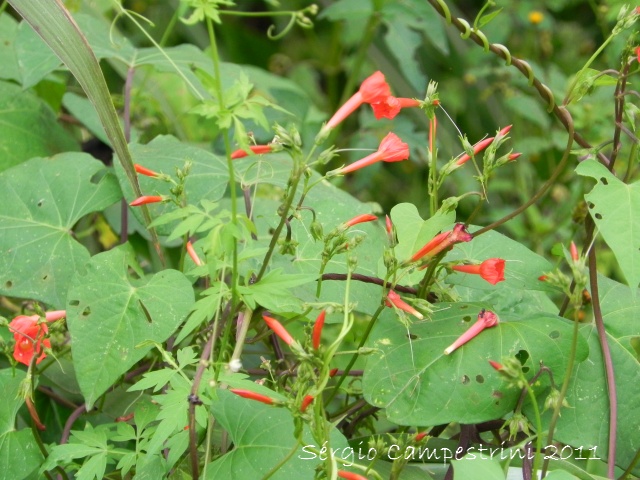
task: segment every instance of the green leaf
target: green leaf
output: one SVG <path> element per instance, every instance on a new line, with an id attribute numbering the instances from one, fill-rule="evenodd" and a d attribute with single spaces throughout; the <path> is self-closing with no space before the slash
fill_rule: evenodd
<path id="1" fill-rule="evenodd" d="M 331 21 L 348 20 L 357 17 L 368 17 L 373 14 L 373 6 L 371 1 L 367 0 L 355 2 L 351 0 L 337 0 L 328 5 L 327 7 L 322 9 L 318 16 L 318 19 L 327 19 Z"/>
<path id="2" fill-rule="evenodd" d="M 308 274 L 286 274 L 280 269 L 275 269 L 266 274 L 259 282 L 238 288 L 239 293 L 243 296 L 244 300 L 254 307 L 256 303 L 267 309 L 275 311 L 294 311 L 301 306 L 301 301 L 291 294 L 290 289 L 315 281 L 318 275 Z"/>
<path id="3" fill-rule="evenodd" d="M 483 455 L 477 455 L 472 453 L 465 455 L 461 460 L 451 460 L 454 470 L 455 478 L 459 478 L 467 480 L 505 480 L 505 475 L 499 461 L 493 459 Z"/>
<path id="4" fill-rule="evenodd" d="M 26 377 L 25 372 L 21 370 L 4 369 L 0 371 L 0 389 L 3 393 L 4 401 L 0 402 L 0 435 L 10 432 L 15 430 L 15 419 L 19 409 L 25 401 L 20 395 L 21 385 Z"/>
<path id="5" fill-rule="evenodd" d="M 0 16 L 0 65 L 2 65 L 2 69 L 0 69 L 0 79 L 13 80 L 17 82 L 21 80 L 14 44 L 17 33 L 18 23 L 14 18 L 5 11 Z"/>
<path id="6" fill-rule="evenodd" d="M 398 244 L 396 247 L 396 256 L 401 260 L 406 260 L 410 258 L 436 235 L 447 227 L 451 227 L 455 220 L 455 211 L 438 210 L 433 216 L 426 220 L 422 219 L 415 205 L 408 203 L 402 203 L 393 207 L 391 211 L 391 219 L 396 229 L 398 240 Z"/>
<path id="7" fill-rule="evenodd" d="M 109 144 L 109 140 L 106 134 L 98 116 L 94 108 L 89 100 L 72 92 L 66 92 L 63 97 L 62 102 L 63 106 L 95 136 L 107 145 Z"/>
<path id="8" fill-rule="evenodd" d="M 153 170 L 157 172 L 175 176 L 176 168 L 184 168 L 186 160 L 191 162 L 192 166 L 185 184 L 185 191 L 188 202 L 195 204 L 204 199 L 215 201 L 220 199 L 224 194 L 229 178 L 226 165 L 220 158 L 205 150 L 188 145 L 171 136 L 159 136 L 147 145 L 131 144 L 131 152 L 135 162 Z M 171 184 L 149 177 L 141 176 L 140 185 L 145 195 L 170 195 Z M 117 164 L 115 170 L 121 184 L 125 198 L 130 202 L 137 197 L 126 180 L 124 172 Z M 150 204 L 153 219 L 176 208 L 173 204 Z M 157 230 L 160 235 L 169 235 L 173 229 L 174 225 L 160 225 Z M 132 209 L 137 218 L 142 219 L 138 206 Z"/>
<path id="9" fill-rule="evenodd" d="M 108 172 L 100 162 L 83 153 L 68 153 L 48 159 L 35 158 L 0 174 L 0 294 L 39 300 L 59 308 L 63 306 L 72 276 L 83 268 L 84 263 L 89 259 L 89 251 L 72 237 L 72 229 L 78 220 L 89 213 L 103 209 L 120 199 L 121 194 L 114 176 Z"/>
<path id="10" fill-rule="evenodd" d="M 251 400 L 242 398 L 226 390 L 217 390 L 218 398 L 211 404 L 211 412 L 219 423 L 228 432 L 235 448 L 207 466 L 206 479 L 233 478 L 262 478 L 287 456 L 296 445 L 297 441 L 294 435 L 294 424 L 292 416 L 288 410 L 267 405 Z M 304 445 L 312 445 L 319 450 L 321 446 L 315 445 L 309 431 L 305 429 L 303 436 L 303 445 L 297 445 L 297 450 L 286 463 L 279 468 L 270 479 L 276 480 L 296 478 L 312 478 L 319 461 L 315 454 L 302 449 Z M 331 429 L 331 446 L 338 449 L 349 448 L 346 440 L 337 430 Z"/>
<path id="11" fill-rule="evenodd" d="M 515 315 L 498 312 L 501 322 L 496 326 L 488 329 L 448 356 L 442 352 L 475 322 L 480 309 L 487 305 L 457 304 L 435 304 L 440 310 L 434 313 L 432 320 L 414 323 L 407 331 L 387 310 L 381 316 L 371 335 L 368 346 L 378 351 L 368 358 L 363 381 L 364 396 L 373 406 L 386 407 L 386 414 L 390 420 L 401 425 L 435 425 L 456 421 L 462 423 L 477 423 L 501 417 L 513 409 L 521 392 L 506 385 L 487 361 L 518 354 L 523 359 L 526 376 L 530 378 L 537 372 L 540 360 L 554 372 L 555 382 L 561 382 L 570 347 L 572 327 L 569 322 L 548 314 L 540 314 L 527 318 L 518 319 Z M 586 344 L 582 339 L 578 346 L 578 362 L 587 356 Z"/>
<path id="12" fill-rule="evenodd" d="M 145 341 L 163 342 L 172 334 L 186 317 L 194 301 L 194 295 L 190 283 L 182 273 L 174 270 L 164 270 L 152 276 L 136 279 L 128 276 L 128 267 L 138 268 L 130 254 L 123 246 L 94 256 L 86 266 L 86 273 L 75 276 L 69 292 L 67 306 L 67 322 L 72 340 L 72 351 L 77 378 L 88 408 L 125 372 L 151 350 L 151 345 L 137 346 Z"/>
<path id="13" fill-rule="evenodd" d="M 418 48 L 422 46 L 423 40 L 422 35 L 408 26 L 406 17 L 399 16 L 398 17 L 386 22 L 387 30 L 384 36 L 384 41 L 392 55 L 396 58 L 401 71 L 405 77 L 415 90 L 421 93 L 425 90 L 427 83 L 427 78 L 421 70 L 418 62 L 416 62 L 414 56 Z M 390 5 L 395 5 L 395 3 L 390 3 Z"/>
<path id="14" fill-rule="evenodd" d="M 47 104 L 32 93 L 14 84 L 0 81 L 0 111 L 2 111 L 2 119 L 0 123 L 0 172 L 14 166 L 31 158 L 39 156 L 48 156 L 67 151 L 76 151 L 80 149 L 77 143 L 57 122 L 55 114 Z"/>
<path id="15" fill-rule="evenodd" d="M 30 475 L 40 466 L 40 463 L 44 460 L 30 429 L 22 429 L 24 430 L 8 432 L 0 436 L 0 464 L 2 467 L 0 470 L 0 480 L 21 480 L 28 477 L 35 478 Z"/>
<path id="16" fill-rule="evenodd" d="M 18 28 L 18 32 L 15 41 L 16 54 L 18 59 L 23 88 L 26 89 L 35 85 L 39 82 L 48 74 L 62 65 L 60 60 L 26 22 L 21 22 Z"/>
<path id="17" fill-rule="evenodd" d="M 615 177 L 605 166 L 594 160 L 588 160 L 579 164 L 576 169 L 576 173 L 596 179 L 597 183 L 589 193 L 585 195 L 591 216 L 604 239 L 613 252 L 625 277 L 633 295 L 640 282 L 640 182 L 627 185 Z"/>
<path id="18" fill-rule="evenodd" d="M 640 382 L 640 352 L 634 346 L 640 339 L 640 327 L 637 320 L 640 316 L 640 297 L 637 292 L 634 296 L 626 286 L 599 275 L 598 280 L 602 314 L 612 358 L 616 384 L 618 416 L 616 464 L 625 469 L 630 464 L 640 444 L 640 431 L 637 427 L 637 422 L 625 420 L 640 418 L 640 405 L 638 401 L 638 386 Z M 604 364 L 595 324 L 581 326 L 580 333 L 589 343 L 589 356 L 587 360 L 575 366 L 567 395 L 570 408 L 563 409 L 557 425 L 556 438 L 561 442 L 584 447 L 583 456 L 587 456 L 586 448 L 596 447 L 596 456 L 606 460 L 608 452 L 609 411 L 608 392 L 604 375 Z M 544 424 L 550 420 L 548 411 L 543 417 Z M 592 412 L 602 412 L 595 417 Z"/>

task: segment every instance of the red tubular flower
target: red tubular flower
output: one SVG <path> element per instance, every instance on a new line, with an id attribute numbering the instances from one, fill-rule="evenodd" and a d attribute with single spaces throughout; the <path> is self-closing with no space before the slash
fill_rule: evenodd
<path id="1" fill-rule="evenodd" d="M 202 262 L 195 251 L 191 242 L 187 241 L 186 245 L 186 249 L 188 254 L 192 260 L 197 266 L 201 266 Z"/>
<path id="2" fill-rule="evenodd" d="M 255 154 L 262 154 L 269 153 L 273 150 L 271 145 L 255 145 L 248 148 Z M 246 151 L 242 149 L 238 149 L 231 154 L 231 159 L 238 159 L 246 157 L 249 155 Z"/>
<path id="3" fill-rule="evenodd" d="M 501 371 L 504 367 L 503 365 L 495 361 L 491 360 L 489 360 L 490 365 L 497 371 Z"/>
<path id="4" fill-rule="evenodd" d="M 357 92 L 343 105 L 335 113 L 322 130 L 334 128 L 361 105 L 364 103 L 374 104 L 383 102 L 391 95 L 390 88 L 386 81 L 384 75 L 379 70 L 363 81 L 358 92 Z"/>
<path id="5" fill-rule="evenodd" d="M 300 412 L 304 413 L 308 407 L 312 402 L 314 399 L 315 398 L 311 395 L 306 395 L 303 400 L 300 407 Z"/>
<path id="6" fill-rule="evenodd" d="M 419 432 L 421 433 L 417 433 L 414 438 L 414 441 L 418 442 L 427 436 L 429 434 L 426 432 Z"/>
<path id="7" fill-rule="evenodd" d="M 402 108 L 412 107 L 416 107 L 420 105 L 420 101 L 409 98 L 397 98 L 390 95 L 385 99 L 378 103 L 371 103 L 374 115 L 376 119 L 387 118 L 392 119 L 399 113 Z"/>
<path id="8" fill-rule="evenodd" d="M 283 340 L 287 345 L 291 345 L 294 341 L 293 337 L 289 333 L 283 325 L 275 319 L 263 314 L 263 318 L 265 322 L 275 334 Z"/>
<path id="9" fill-rule="evenodd" d="M 351 227 L 357 224 L 369 222 L 377 220 L 379 218 L 375 215 L 371 214 L 361 214 L 351 219 L 344 223 L 345 227 L 346 228 Z"/>
<path id="10" fill-rule="evenodd" d="M 317 350 L 319 348 L 321 340 L 321 335 L 322 331 L 325 321 L 326 312 L 323 310 L 318 316 L 315 322 L 313 329 L 312 336 L 312 340 L 313 348 Z"/>
<path id="11" fill-rule="evenodd" d="M 494 137 L 489 137 L 476 143 L 473 147 L 474 156 L 483 150 L 493 142 Z M 466 152 L 456 161 L 456 165 L 460 166 L 467 162 L 471 158 Z"/>
<path id="12" fill-rule="evenodd" d="M 229 389 L 229 391 L 241 397 L 261 402 L 269 405 L 273 405 L 276 401 L 269 397 L 249 390 L 241 389 Z"/>
<path id="13" fill-rule="evenodd" d="M 34 356 L 37 356 L 36 363 L 37 365 L 44 359 L 46 355 L 42 347 L 51 348 L 50 340 L 44 338 L 48 331 L 47 325 L 43 323 L 38 324 L 39 317 L 36 315 L 31 316 L 21 315 L 14 318 L 9 324 L 10 331 L 13 332 L 15 343 L 13 355 L 15 360 L 29 366 Z"/>
<path id="14" fill-rule="evenodd" d="M 366 477 L 352 472 L 348 472 L 343 470 L 338 470 L 337 472 L 337 476 L 344 479 L 349 480 L 368 480 Z"/>
<path id="15" fill-rule="evenodd" d="M 478 265 L 457 265 L 452 267 L 453 270 L 466 273 L 474 274 L 478 274 L 485 280 L 493 285 L 505 280 L 504 276 L 505 260 L 497 258 L 492 258 L 484 261 Z"/>
<path id="16" fill-rule="evenodd" d="M 468 342 L 482 332 L 486 328 L 493 327 L 499 323 L 499 317 L 493 312 L 483 309 L 478 315 L 477 321 L 451 345 L 444 350 L 444 355 L 449 355 L 458 348 Z"/>
<path id="17" fill-rule="evenodd" d="M 395 306 L 397 308 L 417 317 L 417 318 L 421 320 L 425 317 L 421 313 L 411 306 L 404 302 L 400 296 L 394 291 L 390 290 L 386 299 L 385 304 L 389 307 Z"/>
<path id="18" fill-rule="evenodd" d="M 146 204 L 162 202 L 164 200 L 164 196 L 141 196 L 133 201 L 128 205 L 133 206 L 138 206 Z"/>
<path id="19" fill-rule="evenodd" d="M 389 133 L 381 142 L 377 151 L 349 165 L 338 170 L 336 173 L 341 174 L 346 174 L 380 161 L 391 162 L 403 161 L 409 157 L 409 146 L 401 140 L 398 136 L 393 133 Z"/>
<path id="20" fill-rule="evenodd" d="M 464 224 L 457 224 L 452 231 L 444 232 L 437 235 L 429 242 L 411 257 L 411 261 L 414 262 L 426 256 L 428 258 L 432 258 L 441 252 L 457 243 L 466 242 L 471 241 L 473 237 L 467 232 Z"/>
<path id="21" fill-rule="evenodd" d="M 156 172 L 138 164 L 134 164 L 135 171 L 140 174 L 151 177 L 158 177 L 160 174 Z"/>
<path id="22" fill-rule="evenodd" d="M 640 46 L 638 47 L 636 47 L 635 52 L 637 57 L 637 61 L 640 63 Z M 640 7 L 638 7 L 637 10 L 640 10 Z"/>
<path id="23" fill-rule="evenodd" d="M 572 258 L 574 262 L 577 262 L 579 260 L 579 256 L 577 248 L 574 242 L 572 240 L 570 247 L 570 253 Z"/>

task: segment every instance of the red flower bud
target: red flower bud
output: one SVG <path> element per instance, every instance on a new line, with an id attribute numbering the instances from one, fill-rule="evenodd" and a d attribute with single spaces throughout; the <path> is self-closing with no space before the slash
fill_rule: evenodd
<path id="1" fill-rule="evenodd" d="M 516 153 L 513 153 L 508 156 L 508 160 L 510 161 L 514 161 L 522 155 L 522 153 L 520 152 Z"/>
<path id="2" fill-rule="evenodd" d="M 164 198 L 163 196 L 141 196 L 133 201 L 128 205 L 133 206 L 139 206 L 141 205 L 161 202 L 165 199 Z"/>
<path id="3" fill-rule="evenodd" d="M 291 345 L 294 341 L 293 337 L 289 333 L 283 325 L 275 319 L 263 314 L 263 318 L 265 322 L 277 336 L 281 338 L 287 345 Z"/>
<path id="4" fill-rule="evenodd" d="M 361 475 L 351 472 L 344 471 L 342 470 L 338 470 L 337 472 L 337 476 L 344 479 L 349 480 L 368 480 L 367 478 Z"/>
<path id="5" fill-rule="evenodd" d="M 156 172 L 138 164 L 134 164 L 135 171 L 140 174 L 151 177 L 157 177 L 161 175 Z"/>
<path id="6" fill-rule="evenodd" d="M 476 143 L 473 147 L 474 156 L 483 150 L 493 142 L 494 137 L 489 137 Z M 467 162 L 472 157 L 465 153 L 456 161 L 456 165 L 460 166 Z"/>
<path id="7" fill-rule="evenodd" d="M 338 368 L 334 368 L 329 371 L 329 377 L 331 378 L 335 376 L 338 372 L 339 371 Z"/>
<path id="8" fill-rule="evenodd" d="M 351 219 L 344 223 L 344 224 L 347 228 L 355 225 L 361 223 L 369 222 L 377 220 L 379 218 L 375 215 L 371 214 L 361 214 Z"/>
<path id="9" fill-rule="evenodd" d="M 195 251 L 191 242 L 189 240 L 186 245 L 186 249 L 188 254 L 192 260 L 197 266 L 201 266 L 202 262 Z"/>
<path id="10" fill-rule="evenodd" d="M 318 316 L 314 325 L 312 336 L 312 340 L 313 348 L 317 350 L 319 348 L 321 340 L 321 336 L 322 330 L 324 325 L 326 312 L 323 310 Z"/>
<path id="11" fill-rule="evenodd" d="M 417 433 L 414 438 L 414 441 L 417 442 L 418 442 L 427 436 L 429 434 L 426 432 L 420 432 L 422 433 Z"/>
<path id="12" fill-rule="evenodd" d="M 579 256 L 577 248 L 574 242 L 572 240 L 570 247 L 570 253 L 572 258 L 574 262 L 577 262 L 579 260 Z"/>
<path id="13" fill-rule="evenodd" d="M 273 399 L 269 397 L 249 390 L 241 389 L 229 389 L 229 391 L 241 397 L 261 402 L 270 405 L 272 405 L 277 402 Z"/>
<path id="14" fill-rule="evenodd" d="M 389 307 L 395 306 L 397 308 L 417 317 L 417 318 L 421 320 L 425 317 L 421 313 L 411 306 L 404 302 L 400 296 L 394 291 L 390 290 L 386 299 L 385 304 Z"/>
<path id="15" fill-rule="evenodd" d="M 411 261 L 414 262 L 426 256 L 428 258 L 432 258 L 443 251 L 458 243 L 471 241 L 473 237 L 466 231 L 466 227 L 462 224 L 457 224 L 452 231 L 444 232 L 437 235 L 423 247 L 411 257 Z"/>
<path id="16" fill-rule="evenodd" d="M 254 145 L 249 147 L 249 150 L 255 154 L 262 154 L 269 153 L 273 150 L 271 145 Z M 231 159 L 238 159 L 246 157 L 249 155 L 244 149 L 238 149 L 231 154 Z"/>
<path id="17" fill-rule="evenodd" d="M 303 400 L 300 407 L 300 412 L 304 413 L 308 407 L 312 402 L 314 399 L 315 398 L 311 395 L 306 395 Z"/>
<path id="18" fill-rule="evenodd" d="M 504 368 L 503 365 L 495 361 L 491 360 L 489 360 L 490 365 L 496 370 L 499 371 L 503 369 Z"/>

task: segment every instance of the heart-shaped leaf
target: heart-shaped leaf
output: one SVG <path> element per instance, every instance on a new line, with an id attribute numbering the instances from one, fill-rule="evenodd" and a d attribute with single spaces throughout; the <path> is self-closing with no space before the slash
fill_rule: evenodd
<path id="1" fill-rule="evenodd" d="M 125 372 L 151 350 L 151 345 L 138 346 L 145 341 L 163 342 L 172 334 L 187 316 L 194 301 L 194 294 L 190 283 L 182 273 L 174 270 L 164 270 L 152 276 L 136 279 L 130 277 L 127 269 L 138 270 L 132 254 L 123 246 L 97 255 L 86 264 L 86 272 L 75 277 L 69 291 L 67 307 L 67 324 L 71 334 L 73 359 L 77 378 L 88 408 Z"/>
<path id="2" fill-rule="evenodd" d="M 520 392 L 506 384 L 487 361 L 515 356 L 520 359 L 526 376 L 530 378 L 537 372 L 540 360 L 552 371 L 557 382 L 562 380 L 570 348 L 572 327 L 568 321 L 546 314 L 516 320 L 513 315 L 503 314 L 498 325 L 487 329 L 448 356 L 442 352 L 475 322 L 481 306 L 476 304 L 440 304 L 431 321 L 416 322 L 407 330 L 386 311 L 377 322 L 368 345 L 377 351 L 368 358 L 363 383 L 364 396 L 373 406 L 386 407 L 388 419 L 402 425 L 437 425 L 454 421 L 471 424 L 499 418 L 513 409 Z M 577 361 L 583 360 L 587 354 L 586 344 L 583 339 L 578 346 Z"/>
<path id="3" fill-rule="evenodd" d="M 640 299 L 638 294 L 632 295 L 628 287 L 599 275 L 598 279 L 601 308 L 614 368 L 617 393 L 617 404 L 618 414 L 616 464 L 626 468 L 631 462 L 640 444 L 640 432 L 637 422 L 624 419 L 640 419 L 640 404 L 638 400 L 638 385 L 640 385 L 640 325 L 637 320 L 640 316 Z M 608 453 L 609 405 L 602 353 L 595 324 L 581 326 L 580 334 L 587 339 L 589 346 L 589 356 L 587 360 L 575 366 L 567 394 L 567 398 L 570 408 L 563 409 L 557 425 L 556 437 L 559 441 L 585 448 L 585 457 L 587 448 L 596 447 L 595 456 L 606 459 Z M 543 417 L 543 422 L 548 422 L 549 418 L 548 414 Z M 601 412 L 597 416 L 592 412 Z"/>
<path id="4" fill-rule="evenodd" d="M 611 248 L 626 279 L 631 289 L 630 293 L 634 295 L 640 280 L 640 182 L 627 185 L 614 176 L 606 167 L 594 160 L 581 162 L 575 171 L 580 175 L 596 178 L 597 182 L 589 194 L 585 195 L 591 216 L 604 239 Z"/>
<path id="5" fill-rule="evenodd" d="M 59 309 L 64 305 L 69 284 L 74 274 L 82 269 L 89 257 L 88 250 L 74 239 L 71 231 L 76 222 L 86 214 L 103 209 L 117 201 L 122 196 L 114 175 L 105 171 L 102 164 L 88 155 L 80 153 L 67 153 L 49 159 L 35 158 L 0 174 L 0 294 L 39 300 Z"/>
<path id="6" fill-rule="evenodd" d="M 228 433 L 234 445 L 234 449 L 209 465 L 208 464 L 206 479 L 233 478 L 262 478 L 289 455 L 298 442 L 294 435 L 294 424 L 292 415 L 288 410 L 267 405 L 255 401 L 242 398 L 226 390 L 218 390 L 218 398 L 212 402 L 211 411 L 217 421 Z M 302 445 L 297 445 L 297 450 L 270 478 L 275 480 L 297 478 L 313 478 L 315 470 L 319 462 L 318 455 L 303 446 L 320 450 L 322 446 L 315 444 L 308 430 L 304 431 Z M 346 439 L 335 429 L 331 430 L 331 447 L 339 452 L 350 451 Z"/>

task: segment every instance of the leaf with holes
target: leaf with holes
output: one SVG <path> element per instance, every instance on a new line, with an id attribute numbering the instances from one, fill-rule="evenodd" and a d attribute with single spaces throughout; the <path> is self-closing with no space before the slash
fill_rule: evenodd
<path id="1" fill-rule="evenodd" d="M 194 294 L 190 283 L 182 273 L 174 270 L 164 270 L 152 276 L 143 276 L 130 251 L 125 247 L 119 247 L 110 251 L 94 256 L 86 266 L 86 273 L 78 274 L 74 279 L 68 295 L 67 312 L 67 323 L 71 335 L 73 360 L 79 385 L 89 410 L 100 395 L 106 391 L 120 376 L 147 354 L 152 345 L 138 346 L 145 341 L 163 342 L 173 333 L 187 316 L 194 301 Z M 132 278 L 128 273 L 129 268 L 141 278 Z"/>
<path id="2" fill-rule="evenodd" d="M 288 410 L 267 405 L 240 397 L 226 390 L 217 390 L 217 399 L 212 402 L 211 410 L 218 423 L 227 431 L 234 446 L 233 450 L 208 465 L 206 479 L 228 478 L 262 478 L 288 456 L 297 443 L 294 433 L 294 423 L 292 415 Z M 317 454 L 303 448 L 303 445 L 320 450 L 321 446 L 315 444 L 310 432 L 305 428 L 302 444 L 297 445 L 297 450 L 269 479 L 312 478 L 319 462 Z M 353 462 L 353 451 L 349 448 L 346 440 L 334 427 L 330 434 L 332 447 L 339 457 L 342 452 L 350 453 Z"/>
<path id="3" fill-rule="evenodd" d="M 104 209 L 122 197 L 115 177 L 105 169 L 101 163 L 88 155 L 80 153 L 67 153 L 49 159 L 35 158 L 0 174 L 0 294 L 39 300 L 59 309 L 64 305 L 68 287 L 73 276 L 90 259 L 89 251 L 72 237 L 72 229 L 78 220 L 89 213 Z"/>
<path id="4" fill-rule="evenodd" d="M 624 419 L 640 419 L 640 404 L 638 400 L 638 385 L 640 385 L 640 325 L 637 320 L 640 316 L 640 295 L 632 295 L 628 287 L 599 275 L 598 280 L 602 314 L 612 358 L 616 384 L 618 417 L 616 464 L 625 469 L 630 464 L 640 444 L 640 430 L 637 422 Z M 595 453 L 601 458 L 606 458 L 608 452 L 609 410 L 608 391 L 604 374 L 604 364 L 595 324 L 582 325 L 580 330 L 581 336 L 587 339 L 589 346 L 589 356 L 587 360 L 575 366 L 567 395 L 570 408 L 563 409 L 557 426 L 556 437 L 559 441 L 576 446 L 582 446 L 586 449 L 596 447 Z M 543 423 L 548 423 L 550 417 L 548 413 L 543 416 Z M 636 468 L 636 474 L 640 474 L 640 468 Z M 596 416 L 593 412 L 603 412 Z"/>
<path id="5" fill-rule="evenodd" d="M 416 322 L 407 330 L 387 311 L 381 316 L 371 335 L 368 345 L 376 352 L 368 358 L 363 381 L 364 396 L 374 406 L 386 408 L 387 418 L 401 425 L 438 425 L 453 421 L 471 424 L 499 418 L 513 409 L 520 394 L 518 390 L 509 387 L 489 364 L 489 360 L 499 361 L 504 357 L 516 357 L 522 362 L 526 377 L 530 378 L 535 374 L 541 361 L 553 371 L 556 382 L 561 382 L 571 342 L 571 323 L 546 313 L 526 318 L 518 318 L 512 314 L 499 314 L 501 319 L 499 324 L 482 332 L 475 338 L 449 355 L 444 355 L 443 351 L 475 322 L 479 311 L 488 305 L 455 303 L 451 304 L 436 304 L 439 309 L 430 321 Z M 582 339 L 578 346 L 578 362 L 587 356 L 586 342 Z"/>
<path id="6" fill-rule="evenodd" d="M 613 252 L 625 277 L 633 295 L 640 281 L 640 182 L 627 185 L 615 177 L 605 166 L 594 160 L 587 160 L 578 165 L 576 172 L 580 175 L 592 177 L 598 181 L 591 191 L 585 196 L 590 213 L 598 229 Z"/>

